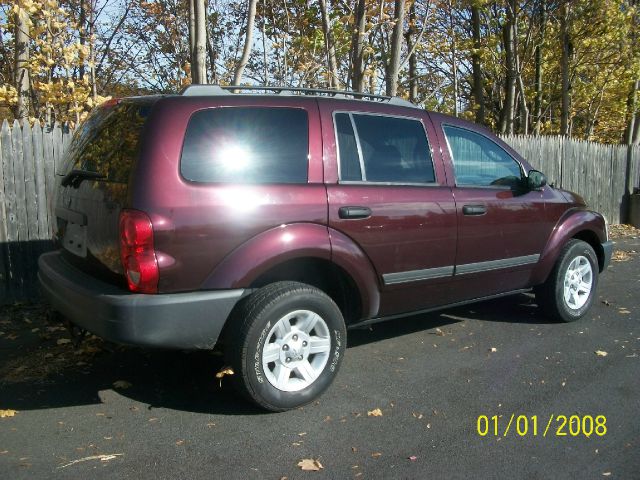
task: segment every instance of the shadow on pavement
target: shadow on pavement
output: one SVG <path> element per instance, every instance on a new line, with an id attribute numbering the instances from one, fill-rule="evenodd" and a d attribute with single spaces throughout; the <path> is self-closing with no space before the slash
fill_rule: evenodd
<path id="1" fill-rule="evenodd" d="M 189 352 L 154 350 L 110 345 L 100 340 L 93 340 L 95 353 L 89 359 L 81 355 L 67 342 L 59 343 L 68 333 L 59 327 L 52 327 L 43 317 L 39 324 L 32 314 L 28 323 L 17 336 L 23 342 L 14 342 L 0 337 L 0 365 L 4 374 L 0 379 L 0 406 L 5 409 L 26 410 L 44 409 L 84 405 L 101 404 L 104 392 L 114 390 L 126 399 L 144 404 L 148 409 L 163 408 L 193 412 L 229 415 L 248 415 L 265 413 L 236 396 L 229 379 L 224 377 L 222 389 L 215 375 L 224 365 L 220 353 L 199 351 Z M 469 319 L 496 322 L 521 322 L 535 324 L 549 323 L 538 311 L 530 295 L 518 295 L 432 313 L 410 316 L 373 325 L 371 328 L 349 330 L 349 347 L 364 345 L 404 335 L 452 324 Z M 38 376 L 28 376 L 28 372 L 42 366 L 39 362 L 59 363 L 64 366 Z M 126 381 L 127 389 L 114 387 L 114 382 Z M 50 335 L 34 336 L 43 330 L 55 332 Z M 22 366 L 26 375 L 20 376 Z"/>

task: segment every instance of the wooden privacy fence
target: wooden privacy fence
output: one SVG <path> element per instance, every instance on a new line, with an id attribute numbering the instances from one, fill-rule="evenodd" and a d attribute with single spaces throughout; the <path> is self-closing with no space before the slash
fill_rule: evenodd
<path id="1" fill-rule="evenodd" d="M 42 128 L 37 124 L 32 127 L 26 123 L 22 128 L 16 120 L 11 127 L 5 119 L 0 132 L 0 304 L 38 299 L 37 270 L 37 258 L 43 252 L 52 248 L 51 240 L 54 226 L 53 203 L 55 175 L 60 170 L 63 154 L 70 141 L 73 131 L 62 125 L 56 125 L 52 128 Z M 604 145 L 555 137 L 506 136 L 502 138 L 526 158 L 534 167 L 544 172 L 552 184 L 582 194 L 592 207 L 606 215 L 611 223 L 620 223 L 621 205 L 626 183 L 627 161 L 631 159 L 630 183 L 631 187 L 639 187 L 640 147 L 630 151 L 627 146 Z"/>
<path id="2" fill-rule="evenodd" d="M 0 131 L 0 304 L 38 299 L 37 272 L 37 259 L 40 254 L 52 248 L 53 218 L 53 201 L 55 174 L 61 164 L 63 153 L 69 143 L 72 132 L 65 125 L 56 125 L 52 128 L 42 128 L 38 123 L 31 127 L 27 121 L 22 127 L 16 120 L 12 127 L 5 120 Z"/>
<path id="3" fill-rule="evenodd" d="M 600 212 L 613 224 L 624 222 L 622 210 L 627 181 L 632 189 L 640 187 L 640 146 L 611 145 L 557 137 L 515 135 L 517 136 L 503 136 L 502 139 L 518 152 L 531 164 L 546 175 L 549 183 L 561 188 L 575 192 L 584 197 L 590 208 Z M 631 162 L 628 170 L 627 161 Z"/>

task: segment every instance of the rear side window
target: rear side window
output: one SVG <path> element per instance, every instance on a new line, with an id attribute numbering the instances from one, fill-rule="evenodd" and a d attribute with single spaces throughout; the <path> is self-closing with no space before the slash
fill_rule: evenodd
<path id="1" fill-rule="evenodd" d="M 185 136 L 180 165 L 182 175 L 190 181 L 220 183 L 306 183 L 308 174 L 308 116 L 306 110 L 293 108 L 225 107 L 198 111 L 191 116 Z"/>
<path id="2" fill-rule="evenodd" d="M 121 183 L 127 183 L 131 171 L 138 155 L 140 138 L 143 127 L 151 109 L 151 105 L 145 105 L 129 103 L 122 103 L 115 106 L 100 107 L 91 115 L 74 136 L 69 151 L 67 170 L 73 169 L 99 173 L 104 176 L 104 180 Z"/>
<path id="3" fill-rule="evenodd" d="M 467 186 L 505 186 L 514 187 L 519 185 L 522 176 L 519 163 L 496 143 L 484 136 L 466 129 L 449 126 L 443 126 L 449 146 L 455 171 L 456 185 Z"/>
<path id="4" fill-rule="evenodd" d="M 410 119 L 378 115 L 339 113 L 334 116 L 339 146 L 340 168 L 340 180 L 345 181 L 359 181 L 401 183 L 435 183 L 435 175 L 430 151 L 425 131 L 420 121 Z"/>

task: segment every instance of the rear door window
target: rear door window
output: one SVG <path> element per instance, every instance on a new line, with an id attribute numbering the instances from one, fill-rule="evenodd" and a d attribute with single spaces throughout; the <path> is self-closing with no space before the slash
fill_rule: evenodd
<path id="1" fill-rule="evenodd" d="M 308 175 L 309 138 L 308 129 L 308 115 L 305 110 L 297 108 L 237 107 L 226 107 L 196 111 L 190 119 L 185 136 L 180 167 L 183 177 L 193 182 L 223 183 L 306 183 Z"/>
<path id="2" fill-rule="evenodd" d="M 389 116 L 349 113 L 335 113 L 335 121 L 340 161 L 340 181 L 362 181 L 384 183 L 415 183 L 422 184 L 435 182 L 435 174 L 430 150 L 423 124 L 418 120 Z"/>

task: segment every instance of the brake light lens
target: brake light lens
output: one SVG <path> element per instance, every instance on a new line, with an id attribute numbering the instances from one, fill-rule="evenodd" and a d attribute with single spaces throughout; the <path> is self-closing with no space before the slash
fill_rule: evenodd
<path id="1" fill-rule="evenodd" d="M 127 281 L 129 290 L 138 293 L 157 293 L 159 274 L 158 265 L 154 248 L 152 223 L 149 217 L 143 212 L 135 210 L 122 210 L 119 221 L 120 237 L 120 252 L 122 265 Z"/>

